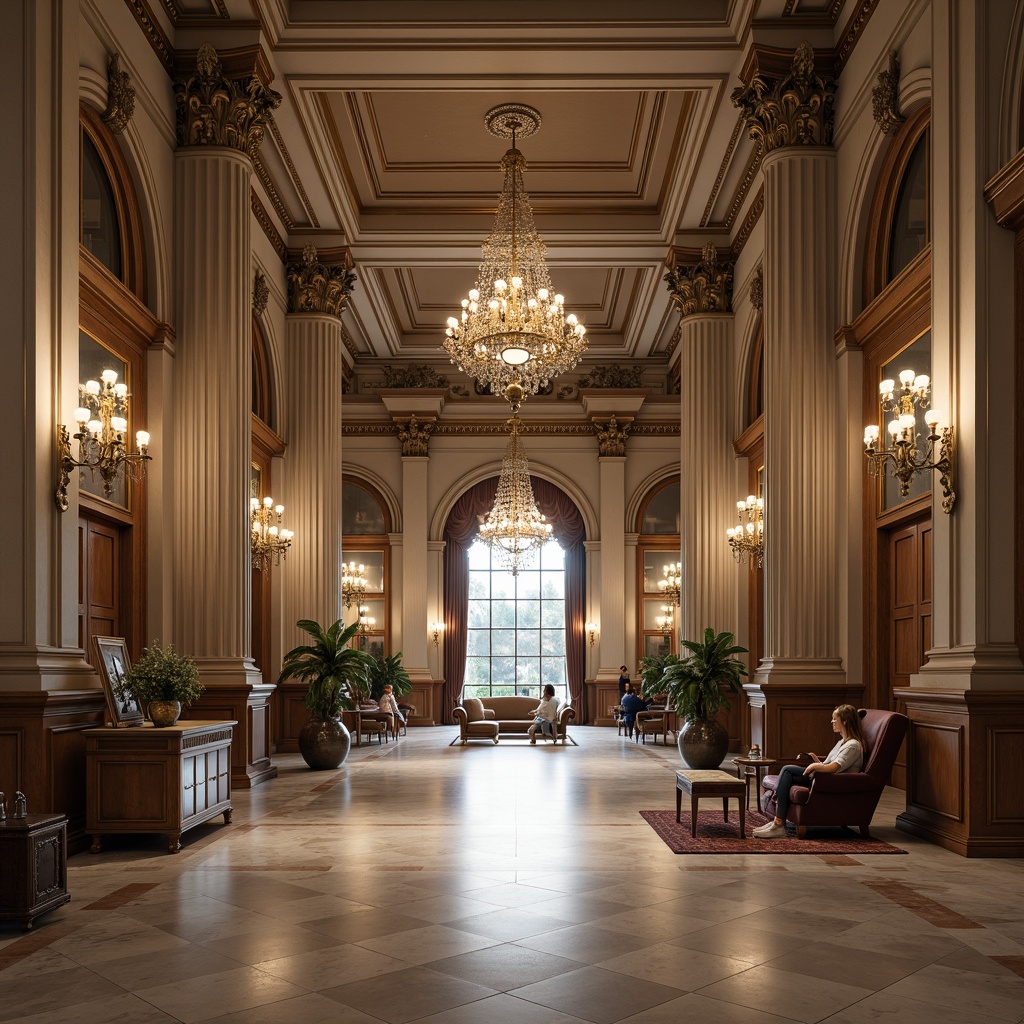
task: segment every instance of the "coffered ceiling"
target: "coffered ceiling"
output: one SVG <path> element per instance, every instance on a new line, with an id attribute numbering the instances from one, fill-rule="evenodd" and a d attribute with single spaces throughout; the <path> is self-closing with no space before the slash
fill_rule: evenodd
<path id="1" fill-rule="evenodd" d="M 510 4 L 464 0 L 164 0 L 154 15 L 167 21 L 176 48 L 187 49 L 209 39 L 221 47 L 261 43 L 284 98 L 260 152 L 254 187 L 279 237 L 292 249 L 312 240 L 322 250 L 346 245 L 353 256 L 358 282 L 345 317 L 346 333 L 358 360 L 438 360 L 445 321 L 472 285 L 502 184 L 499 162 L 508 144 L 484 130 L 484 113 L 499 103 L 514 101 L 534 105 L 544 117 L 540 132 L 519 145 L 528 162 L 525 181 L 548 252 L 552 282 L 588 327 L 591 361 L 665 359 L 678 323 L 662 278 L 672 246 L 699 247 L 710 238 L 722 249 L 741 244 L 757 215 L 757 156 L 731 100 L 746 53 L 757 35 L 788 49 L 809 36 L 828 45 L 844 31 L 843 0 L 528 0 Z"/>

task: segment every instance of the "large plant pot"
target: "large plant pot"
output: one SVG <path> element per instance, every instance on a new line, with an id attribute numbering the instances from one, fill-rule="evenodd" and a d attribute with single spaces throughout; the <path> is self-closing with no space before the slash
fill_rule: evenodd
<path id="1" fill-rule="evenodd" d="M 688 719 L 678 734 L 677 746 L 680 756 L 690 768 L 702 770 L 717 769 L 721 764 L 728 751 L 728 730 L 716 719 Z"/>
<path id="2" fill-rule="evenodd" d="M 176 723 L 181 713 L 181 704 L 177 701 L 159 701 L 155 700 L 149 702 L 148 707 L 149 716 L 155 727 L 168 727 Z"/>
<path id="3" fill-rule="evenodd" d="M 300 753 L 309 767 L 315 770 L 326 770 L 338 768 L 346 759 L 351 747 L 351 734 L 340 719 L 321 719 L 313 718 L 299 731 L 298 742 Z"/>

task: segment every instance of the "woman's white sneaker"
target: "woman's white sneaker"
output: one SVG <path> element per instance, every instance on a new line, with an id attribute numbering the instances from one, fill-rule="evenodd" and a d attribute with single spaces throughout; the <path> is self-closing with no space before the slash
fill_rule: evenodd
<path id="1" fill-rule="evenodd" d="M 773 821 L 768 827 L 756 830 L 752 833 L 757 838 L 778 838 L 786 836 L 786 829 L 784 824 L 775 824 Z"/>

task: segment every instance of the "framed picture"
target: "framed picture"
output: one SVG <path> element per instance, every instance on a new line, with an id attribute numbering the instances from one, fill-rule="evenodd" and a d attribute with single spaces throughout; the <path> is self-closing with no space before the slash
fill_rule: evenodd
<path id="1" fill-rule="evenodd" d="M 143 712 L 137 701 L 129 696 L 119 697 L 124 679 L 131 666 L 124 638 L 95 636 L 93 640 L 97 658 L 97 667 L 103 686 L 111 722 L 115 726 L 141 726 L 144 721 Z"/>

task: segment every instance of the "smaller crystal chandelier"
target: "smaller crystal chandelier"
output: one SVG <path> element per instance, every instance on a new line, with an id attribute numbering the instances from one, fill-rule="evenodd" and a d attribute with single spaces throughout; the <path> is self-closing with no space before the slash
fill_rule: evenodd
<path id="1" fill-rule="evenodd" d="M 256 497 L 250 498 L 251 554 L 252 568 L 258 571 L 266 571 L 272 565 L 278 565 L 290 546 L 294 535 L 292 531 L 281 528 L 284 505 L 274 506 L 272 497 L 267 496 L 261 501 Z"/>
<path id="2" fill-rule="evenodd" d="M 368 615 L 369 610 L 369 606 L 360 606 L 358 609 L 358 616 L 359 632 L 363 634 L 369 633 L 373 631 L 376 624 L 376 620 Z"/>
<path id="3" fill-rule="evenodd" d="M 879 383 L 880 402 L 883 412 L 892 416 L 887 428 L 890 438 L 888 448 L 879 450 L 880 429 L 877 424 L 866 425 L 864 435 L 865 453 L 869 461 L 869 471 L 872 476 L 884 475 L 886 468 L 890 468 L 894 477 L 899 480 L 901 495 L 907 497 L 914 474 L 927 470 L 938 470 L 943 491 L 942 509 L 947 514 L 952 511 L 956 498 L 953 488 L 953 465 L 955 446 L 954 427 L 943 424 L 944 414 L 927 407 L 929 403 L 930 377 L 925 374 L 915 374 L 914 369 L 905 369 L 899 373 L 899 386 L 890 378 Z M 924 410 L 924 419 L 929 431 L 924 449 L 920 448 L 916 422 L 915 407 Z"/>
<path id="4" fill-rule="evenodd" d="M 141 430 L 136 433 L 137 451 L 129 452 L 124 440 L 128 427 L 129 392 L 126 384 L 117 380 L 117 370 L 107 369 L 101 373 L 101 381 L 90 380 L 79 386 L 81 405 L 76 409 L 75 418 L 79 429 L 73 436 L 78 442 L 78 460 L 72 456 L 69 433 L 65 425 L 60 425 L 58 439 L 59 478 L 55 496 L 58 508 L 65 512 L 69 506 L 67 491 L 72 471 L 76 466 L 99 472 L 104 483 L 104 494 L 110 498 L 116 478 L 123 470 L 133 480 L 141 479 L 145 471 L 145 463 L 151 460 L 148 450 L 150 434 Z"/>
<path id="5" fill-rule="evenodd" d="M 514 415 L 508 422 L 511 434 L 503 459 L 499 482 L 493 506 L 486 518 L 481 517 L 478 539 L 491 547 L 501 565 L 517 576 L 520 565 L 529 564 L 538 549 L 551 537 L 552 527 L 537 508 L 531 485 L 527 458 L 519 442 L 519 419 Z"/>
<path id="6" fill-rule="evenodd" d="M 672 609 L 680 603 L 681 585 L 681 563 L 673 562 L 663 567 L 664 578 L 658 584 L 660 592 L 671 602 Z"/>
<path id="7" fill-rule="evenodd" d="M 344 604 L 345 608 L 350 608 L 353 603 L 361 604 L 367 589 L 367 580 L 365 574 L 365 565 L 352 562 L 342 564 L 342 587 Z"/>
<path id="8" fill-rule="evenodd" d="M 738 525 L 727 530 L 728 541 L 737 562 L 742 563 L 749 557 L 751 568 L 761 568 L 763 564 L 764 550 L 763 499 L 750 494 L 746 500 L 737 502 Z"/>
<path id="9" fill-rule="evenodd" d="M 509 103 L 494 108 L 485 115 L 485 126 L 492 135 L 513 140 L 501 163 L 505 178 L 491 235 L 483 244 L 477 282 L 461 303 L 461 316 L 448 318 L 444 347 L 454 364 L 517 406 L 525 395 L 535 393 L 552 378 L 574 367 L 586 349 L 585 328 L 572 313 L 565 315 L 563 295 L 553 292 L 546 263 L 546 248 L 537 231 L 529 198 L 522 181 L 526 162 L 515 141 L 531 136 L 541 127 L 540 112 L 524 104 Z"/>
<path id="10" fill-rule="evenodd" d="M 662 606 L 663 615 L 656 617 L 656 623 L 661 631 L 666 640 L 670 637 L 674 623 L 674 605 Z"/>

